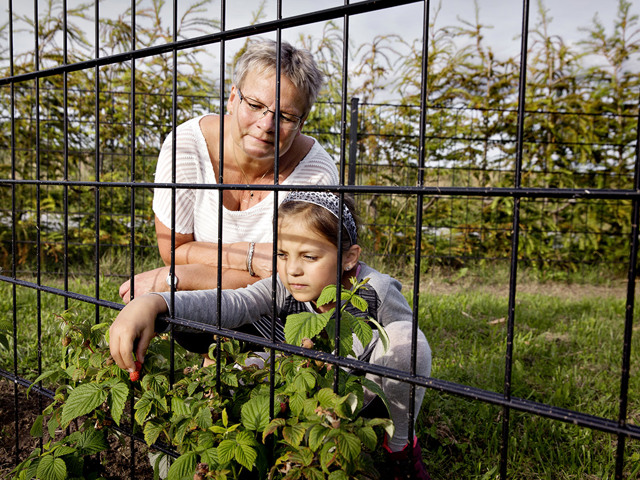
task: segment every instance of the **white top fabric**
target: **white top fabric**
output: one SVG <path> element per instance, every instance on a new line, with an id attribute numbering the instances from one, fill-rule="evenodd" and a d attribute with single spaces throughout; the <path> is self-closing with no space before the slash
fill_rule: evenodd
<path id="1" fill-rule="evenodd" d="M 202 188 L 194 189 L 176 189 L 176 211 L 175 232 L 183 234 L 194 234 L 194 241 L 218 242 L 218 210 L 219 190 Z M 211 162 L 206 142 L 199 123 L 203 116 L 198 116 L 178 126 L 176 132 L 176 183 L 183 183 L 205 185 L 216 185 L 217 181 Z M 257 204 L 244 211 L 230 211 L 223 206 L 223 243 L 252 241 L 260 243 L 272 242 L 273 226 L 273 210 L 274 192 L 269 192 L 268 196 Z M 337 185 L 339 181 L 338 171 L 332 158 L 314 139 L 314 144 L 309 152 L 281 185 Z M 163 144 L 158 160 L 155 177 L 155 183 L 172 183 L 172 138 L 170 134 Z M 154 188 L 153 211 L 160 221 L 167 227 L 171 227 L 171 188 Z M 283 200 L 287 192 L 282 192 L 279 196 L 279 203 Z"/>

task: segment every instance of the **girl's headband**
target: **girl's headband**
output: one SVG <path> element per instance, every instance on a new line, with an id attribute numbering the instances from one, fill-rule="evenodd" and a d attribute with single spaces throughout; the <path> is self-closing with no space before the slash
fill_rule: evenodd
<path id="1" fill-rule="evenodd" d="M 339 220 L 339 198 L 333 194 L 324 192 L 304 191 L 295 191 L 288 194 L 283 201 L 282 204 L 290 202 L 304 202 L 314 204 L 324 208 L 330 212 Z M 357 244 L 357 231 L 355 222 L 353 216 L 346 205 L 343 205 L 343 213 L 342 218 L 343 226 L 347 231 L 352 245 Z"/>

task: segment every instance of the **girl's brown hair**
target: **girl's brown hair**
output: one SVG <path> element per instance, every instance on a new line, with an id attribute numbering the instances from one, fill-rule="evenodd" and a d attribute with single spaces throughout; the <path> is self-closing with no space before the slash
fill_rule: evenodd
<path id="1" fill-rule="evenodd" d="M 309 226 L 315 231 L 321 235 L 338 248 L 345 252 L 353 244 L 346 227 L 342 227 L 342 237 L 338 246 L 338 218 L 328 209 L 313 203 L 293 200 L 285 202 L 280 205 L 278 211 L 278 218 L 282 219 L 303 213 Z M 353 197 L 348 194 L 344 194 L 344 204 L 351 214 L 355 223 L 357 232 L 359 224 L 359 220 L 355 212 L 355 202 Z"/>

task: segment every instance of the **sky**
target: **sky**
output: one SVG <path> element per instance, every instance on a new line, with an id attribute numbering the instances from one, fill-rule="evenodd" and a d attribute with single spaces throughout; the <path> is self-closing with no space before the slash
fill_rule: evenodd
<path id="1" fill-rule="evenodd" d="M 430 18 L 436 16 L 436 27 L 461 26 L 465 22 L 475 23 L 477 4 L 479 22 L 484 26 L 485 44 L 491 48 L 498 58 L 518 56 L 520 49 L 519 35 L 522 24 L 522 1 L 514 0 L 431 0 Z M 350 35 L 356 45 L 372 42 L 377 35 L 398 35 L 407 41 L 422 37 L 423 2 L 373 12 L 351 16 L 349 23 Z M 589 26 L 596 15 L 608 31 L 612 31 L 619 0 L 541 0 L 552 18 L 550 33 L 561 37 L 565 42 L 572 43 L 584 38 L 586 34 L 579 32 L 579 27 Z M 262 0 L 227 0 L 227 29 L 242 27 L 250 23 Z M 282 16 L 286 17 L 311 12 L 318 8 L 330 8 L 343 5 L 343 0 L 282 0 Z M 131 0 L 104 0 L 101 4 L 101 15 L 113 17 L 123 13 L 131 4 Z M 300 34 L 321 35 L 322 23 L 283 31 L 283 39 L 296 43 Z M 16 53 L 33 50 L 33 38 L 17 31 L 13 48 Z M 260 22 L 275 20 L 277 12 L 277 0 L 266 0 L 264 4 L 264 15 Z M 13 7 L 17 12 L 33 17 L 34 2 L 17 2 L 13 0 Z M 530 29 L 537 25 L 539 0 L 531 0 Z M 239 40 L 227 44 L 227 55 L 231 56 L 243 43 Z M 219 17 L 220 0 L 212 0 L 211 17 Z M 0 26 L 8 19 L 7 9 L 9 0 L 5 0 L 5 6 L 0 11 Z M 631 0 L 633 13 L 640 14 L 640 0 Z M 181 12 L 194 0 L 178 0 Z M 205 60 L 211 63 L 210 72 L 218 72 L 217 60 Z M 69 9 L 79 4 L 83 0 L 67 0 Z M 166 1 L 168 24 L 170 24 L 171 2 Z M 88 37 L 93 38 L 92 25 L 87 22 Z M 40 9 L 44 8 L 48 0 L 39 0 Z M 217 54 L 219 48 L 215 45 L 211 50 Z M 142 4 L 150 4 L 151 0 L 142 0 Z M 342 19 L 337 19 L 336 23 L 343 25 Z M 92 16 L 92 9 L 88 9 L 88 14 Z"/>

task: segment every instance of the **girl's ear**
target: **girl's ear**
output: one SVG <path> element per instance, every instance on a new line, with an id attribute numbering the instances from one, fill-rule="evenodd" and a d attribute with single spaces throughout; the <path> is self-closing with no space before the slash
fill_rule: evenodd
<path id="1" fill-rule="evenodd" d="M 350 246 L 347 251 L 343 252 L 342 257 L 342 263 L 343 271 L 348 271 L 355 267 L 359 259 L 361 252 L 361 248 L 358 244 Z"/>

